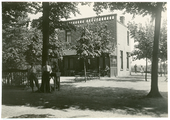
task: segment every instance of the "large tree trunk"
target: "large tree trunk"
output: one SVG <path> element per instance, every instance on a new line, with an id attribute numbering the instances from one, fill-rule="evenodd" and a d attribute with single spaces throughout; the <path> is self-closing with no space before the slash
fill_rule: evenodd
<path id="1" fill-rule="evenodd" d="M 42 57 L 42 66 L 44 66 L 48 60 L 48 51 L 49 47 L 48 49 L 49 45 L 49 2 L 43 2 L 43 20 L 42 24 L 43 38 L 43 42 Z M 40 90 L 43 92 L 47 92 L 45 91 L 49 90 L 49 87 L 51 86 L 45 86 L 49 83 L 46 83 L 50 81 L 46 80 L 45 81 L 43 74 L 42 75 L 42 82 Z"/>
<path id="2" fill-rule="evenodd" d="M 151 89 L 148 95 L 146 96 L 149 97 L 162 97 L 160 93 L 159 94 L 158 85 L 158 52 L 159 46 L 160 32 L 161 20 L 162 4 L 161 2 L 157 3 L 157 6 L 158 4 L 155 14 L 156 12 L 155 24 L 154 39 L 153 49 L 152 58 L 152 65 L 151 80 Z"/>

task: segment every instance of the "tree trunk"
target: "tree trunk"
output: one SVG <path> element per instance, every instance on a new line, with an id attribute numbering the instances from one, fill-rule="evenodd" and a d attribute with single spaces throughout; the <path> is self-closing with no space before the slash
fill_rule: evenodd
<path id="1" fill-rule="evenodd" d="M 98 68 L 99 80 L 100 78 L 100 57 L 98 57 Z"/>
<path id="2" fill-rule="evenodd" d="M 164 76 L 166 76 L 166 68 L 165 59 L 164 61 L 164 67 L 163 65 L 164 72 Z"/>
<path id="3" fill-rule="evenodd" d="M 43 2 L 43 20 L 42 24 L 43 38 L 43 42 L 42 57 L 42 66 L 44 66 L 48 60 L 48 55 L 49 39 L 49 2 Z M 48 81 L 49 83 L 48 79 L 47 82 L 44 78 L 44 77 L 42 73 L 42 83 L 40 89 L 42 92 L 46 92 L 49 88 L 47 88 L 51 86 L 45 87 L 47 83 Z"/>
<path id="4" fill-rule="evenodd" d="M 86 62 L 84 57 L 84 69 L 85 79 L 85 83 L 87 79 L 86 70 Z"/>
<path id="5" fill-rule="evenodd" d="M 61 71 L 60 70 L 59 65 L 59 59 L 57 59 L 56 62 L 57 68 L 57 72 Z"/>
<path id="6" fill-rule="evenodd" d="M 160 1 L 159 3 L 157 3 L 156 15 L 155 22 L 154 40 L 153 46 L 152 61 L 152 65 L 151 80 L 151 89 L 148 95 L 146 96 L 149 97 L 162 97 L 160 93 L 159 94 L 158 85 L 158 52 L 159 46 L 160 32 L 161 20 L 162 4 Z"/>
<path id="7" fill-rule="evenodd" d="M 145 77 L 145 81 L 147 81 L 147 57 L 146 59 L 146 66 Z"/>

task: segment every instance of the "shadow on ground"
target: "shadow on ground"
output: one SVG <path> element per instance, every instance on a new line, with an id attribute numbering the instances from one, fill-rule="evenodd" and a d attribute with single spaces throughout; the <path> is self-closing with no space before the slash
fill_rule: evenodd
<path id="1" fill-rule="evenodd" d="M 112 110 L 113 112 L 119 110 L 123 110 L 127 112 L 124 114 L 138 114 L 136 113 L 154 115 L 158 116 L 162 114 L 168 114 L 168 103 L 167 92 L 161 92 L 163 98 L 146 98 L 145 95 L 147 95 L 147 91 L 141 90 L 136 90 L 128 88 L 110 87 L 75 87 L 75 84 L 71 83 L 66 83 L 61 85 L 61 89 L 62 90 L 51 93 L 33 93 L 29 91 L 24 90 L 21 88 L 2 88 L 2 105 L 10 105 L 8 106 L 23 105 L 32 107 L 37 107 L 41 109 L 49 108 L 54 109 L 58 109 L 62 110 L 70 108 L 74 108 L 83 110 L 87 109 L 97 111 L 101 111 Z"/>
<path id="2" fill-rule="evenodd" d="M 26 114 L 24 115 L 16 116 L 10 118 L 50 118 L 54 115 L 48 114 Z"/>

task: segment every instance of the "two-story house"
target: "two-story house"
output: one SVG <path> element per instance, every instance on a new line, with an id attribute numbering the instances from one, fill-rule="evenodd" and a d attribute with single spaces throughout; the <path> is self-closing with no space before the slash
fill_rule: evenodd
<path id="1" fill-rule="evenodd" d="M 80 19 L 71 20 L 65 21 L 68 23 L 73 24 L 78 27 L 79 26 L 92 22 L 97 22 L 95 21 L 101 22 L 107 24 L 107 28 L 111 33 L 111 37 L 113 37 L 112 42 L 114 42 L 115 48 L 113 55 L 103 56 L 99 58 L 92 58 L 88 59 L 86 63 L 87 65 L 87 69 L 98 70 L 99 70 L 99 65 L 101 70 L 106 68 L 106 66 L 108 66 L 110 70 L 110 72 L 109 76 L 111 77 L 122 76 L 126 76 L 130 75 L 131 68 L 130 65 L 130 61 L 131 61 L 129 56 L 131 51 L 131 45 L 129 37 L 129 33 L 128 29 L 125 24 L 125 18 L 126 17 L 122 16 L 119 18 L 117 18 L 117 14 L 109 14 L 111 15 L 107 15 L 92 17 Z M 83 70 L 83 61 L 76 56 L 76 51 L 72 50 L 65 50 L 65 54 L 63 58 L 62 70 L 61 71 L 63 76 L 70 76 L 76 74 L 75 72 L 79 72 Z M 58 38 L 67 42 L 75 43 L 77 38 L 78 39 L 81 35 L 82 30 L 75 30 L 77 31 L 71 30 L 62 30 L 59 35 Z"/>

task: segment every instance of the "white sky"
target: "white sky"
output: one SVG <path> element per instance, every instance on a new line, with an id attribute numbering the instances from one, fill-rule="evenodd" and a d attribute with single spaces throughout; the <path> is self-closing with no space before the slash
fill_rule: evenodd
<path id="1" fill-rule="evenodd" d="M 77 14 L 76 16 L 73 15 L 72 14 L 70 19 L 74 19 L 83 18 L 89 17 L 96 16 L 96 14 L 93 10 L 93 2 L 90 6 L 86 5 L 82 6 L 83 5 L 78 5 L 78 8 L 81 14 Z M 140 16 L 137 15 L 134 19 L 132 19 L 132 15 L 128 14 L 126 14 L 124 15 L 125 17 L 125 22 L 127 23 L 129 21 L 134 21 L 138 23 L 144 23 L 148 20 L 151 20 L 149 15 L 144 17 Z M 124 13 L 120 11 L 116 11 L 112 12 L 108 10 L 103 10 L 103 13 L 99 14 L 101 15 L 114 14 L 118 14 L 118 17 L 123 15 L 123 14 Z M 41 13 L 34 15 L 30 15 L 31 19 L 35 18 L 39 18 L 37 17 L 42 16 L 42 13 Z M 168 18 L 167 17 L 167 13 L 166 12 L 162 13 L 163 20 L 164 19 Z"/>
<path id="2" fill-rule="evenodd" d="M 99 14 L 102 15 L 112 14 L 116 14 L 118 15 L 118 19 L 119 21 L 119 16 L 123 16 L 122 15 L 125 16 L 125 23 L 126 25 L 129 21 L 132 22 L 134 21 L 136 23 L 142 23 L 143 25 L 147 22 L 151 20 L 150 16 L 149 15 L 144 17 L 137 15 L 136 15 L 134 19 L 133 16 L 129 14 L 126 14 L 124 15 L 123 12 L 119 11 L 110 12 L 109 10 L 103 10 L 103 13 Z M 78 8 L 81 14 L 77 14 L 76 16 L 73 15 L 72 14 L 70 19 L 74 19 L 83 18 L 89 17 L 96 16 L 96 14 L 93 10 L 93 2 L 90 6 L 86 5 L 82 6 L 83 5 L 79 5 Z M 136 60 L 138 61 L 134 61 L 133 60 L 132 65 L 137 64 L 145 65 L 145 60 Z M 30 15 L 31 19 L 34 19 L 39 17 L 42 16 L 42 13 L 40 13 L 36 15 Z M 162 19 L 163 17 L 162 22 L 165 19 L 167 19 L 167 12 L 163 12 L 162 15 Z M 134 47 L 133 39 L 131 43 L 132 48 L 131 48 L 133 51 Z"/>

